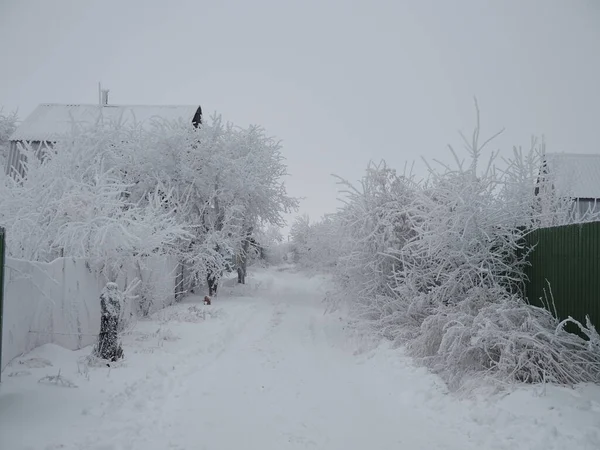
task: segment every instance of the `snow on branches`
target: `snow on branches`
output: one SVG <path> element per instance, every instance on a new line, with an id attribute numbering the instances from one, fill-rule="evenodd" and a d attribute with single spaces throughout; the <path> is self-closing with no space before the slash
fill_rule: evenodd
<path id="1" fill-rule="evenodd" d="M 46 148 L 41 156 L 28 145 L 21 147 L 27 158 L 27 176 L 22 180 L 4 179 L 3 191 L 6 195 L 0 200 L 2 221 L 10 231 L 9 249 L 13 256 L 25 259 L 50 261 L 59 256 L 83 257 L 89 260 L 93 265 L 104 268 L 104 272 L 113 280 L 120 267 L 135 260 L 136 256 L 165 251 L 179 240 L 187 238 L 188 232 L 176 222 L 173 212 L 165 209 L 155 187 L 147 192 L 144 201 L 132 201 L 127 194 L 131 186 L 121 175 L 126 161 L 123 149 L 131 146 L 132 142 L 139 141 L 140 129 L 110 123 L 75 131 L 68 139 L 62 139 L 51 148 Z"/>
<path id="2" fill-rule="evenodd" d="M 402 248 L 414 234 L 413 228 L 406 213 L 406 207 L 413 199 L 418 186 L 409 172 L 405 172 L 402 176 L 382 162 L 378 165 L 370 163 L 358 189 L 347 181 L 338 177 L 338 182 L 342 188 L 341 193 L 345 195 L 344 206 L 338 215 L 345 242 L 338 247 L 346 249 L 340 260 L 339 268 L 341 276 L 340 280 L 355 296 L 362 314 L 370 315 L 375 310 L 373 302 L 378 303 L 392 295 L 392 282 L 401 265 L 399 260 L 393 256 L 394 252 Z"/>
<path id="3" fill-rule="evenodd" d="M 17 126 L 18 117 L 16 112 L 5 114 L 3 109 L 0 105 L 0 169 L 4 171 L 5 166 L 8 155 L 9 147 L 9 139 L 15 130 Z"/>
<path id="4" fill-rule="evenodd" d="M 330 271 L 334 269 L 339 261 L 341 240 L 338 232 L 339 228 L 339 224 L 336 215 L 326 215 L 321 220 L 311 223 L 307 215 L 303 215 L 296 218 L 290 230 L 291 245 L 289 247 L 289 251 L 293 254 L 294 262 L 305 269 L 309 269 L 325 271 Z"/>
<path id="5" fill-rule="evenodd" d="M 24 145 L 21 152 L 27 157 L 25 178 L 17 180 L 4 176 L 0 185 L 0 223 L 9 229 L 9 250 L 12 256 L 25 259 L 49 261 L 61 255 L 86 258 L 113 282 L 122 267 L 138 267 L 148 255 L 174 255 L 190 264 L 199 279 L 211 274 L 217 278 L 243 250 L 254 229 L 264 224 L 282 225 L 282 216 L 296 207 L 297 201 L 287 195 L 283 181 L 286 171 L 279 143 L 266 135 L 261 128 L 253 126 L 244 129 L 223 123 L 218 115 L 197 128 L 186 122 L 169 122 L 157 119 L 145 124 L 103 120 L 87 125 L 74 124 L 70 135 L 60 137 L 56 143 L 40 150 Z"/>
<path id="6" fill-rule="evenodd" d="M 346 191 L 345 205 L 338 215 L 339 231 L 345 241 L 337 275 L 343 290 L 340 297 L 350 299 L 355 313 L 376 333 L 407 346 L 409 352 L 445 378 L 453 388 L 458 388 L 472 375 L 487 373 L 505 381 L 576 383 L 584 381 L 600 381 L 600 338 L 591 324 L 578 324 L 581 331 L 589 337 L 589 341 L 564 331 L 561 324 L 550 312 L 527 304 L 522 294 L 527 251 L 522 237 L 532 229 L 543 225 L 563 223 L 572 219 L 571 206 L 550 189 L 534 190 L 545 148 L 534 144 L 526 156 L 521 150 L 515 150 L 513 159 L 504 162 L 504 170 L 499 170 L 494 151 L 482 168 L 485 143 L 479 141 L 479 112 L 476 129 L 471 138 L 463 137 L 468 158 L 464 162 L 452 148 L 455 166 L 430 167 L 429 178 L 418 185 L 409 175 L 400 177 L 384 165 L 370 166 L 358 189 L 343 181 Z"/>

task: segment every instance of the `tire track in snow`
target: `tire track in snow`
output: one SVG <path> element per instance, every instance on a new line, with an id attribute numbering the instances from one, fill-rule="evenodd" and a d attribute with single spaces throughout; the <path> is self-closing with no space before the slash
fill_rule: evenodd
<path id="1" fill-rule="evenodd" d="M 352 352 L 340 349 L 338 345 L 344 338 L 343 323 L 336 317 L 324 317 L 318 292 L 307 297 L 305 290 L 283 292 L 276 290 L 262 303 L 263 328 L 248 327 L 245 339 L 237 339 L 218 362 L 206 370 L 203 385 L 189 384 L 184 393 L 185 402 L 169 402 L 170 424 L 134 449 L 218 449 L 243 448 L 279 449 L 284 448 L 329 449 L 397 448 L 406 445 L 416 449 L 476 449 L 453 425 L 436 423 L 434 411 L 421 411 L 413 406 L 398 408 L 378 389 L 377 382 L 389 383 L 389 379 L 373 371 L 368 362 L 361 365 Z M 441 431 L 446 436 L 442 443 L 437 436 Z M 395 386 L 384 384 L 384 390 Z"/>
<path id="2" fill-rule="evenodd" d="M 530 389 L 524 388 L 520 396 L 488 396 L 482 401 L 462 401 L 450 394 L 440 379 L 402 355 L 400 350 L 382 345 L 368 351 L 345 332 L 349 322 L 341 315 L 324 315 L 323 294 L 318 277 L 269 270 L 260 272 L 260 284 L 230 289 L 240 295 L 254 293 L 255 297 L 224 298 L 209 310 L 216 313 L 221 307 L 228 314 L 196 324 L 179 324 L 178 320 L 188 321 L 186 306 L 165 310 L 164 319 L 146 323 L 142 328 L 167 327 L 166 336 L 183 337 L 154 354 L 133 356 L 120 374 L 105 381 L 94 376 L 88 393 L 76 390 L 57 399 L 45 391 L 36 406 L 49 411 L 66 398 L 85 408 L 93 401 L 99 402 L 89 418 L 77 417 L 77 407 L 71 407 L 69 426 L 52 419 L 56 431 L 33 421 L 46 420 L 29 408 L 33 420 L 23 414 L 23 424 L 40 445 L 18 449 L 119 450 L 319 449 L 336 450 L 405 448 L 428 450 L 446 449 L 545 450 L 572 447 L 584 450 L 600 449 L 600 417 L 594 390 L 559 389 L 547 398 L 532 397 Z M 126 347 L 129 356 L 148 345 L 158 332 L 140 334 L 140 347 Z M 117 393 L 99 401 L 100 387 Z M 143 369 L 158 358 L 165 363 L 147 372 Z M 571 402 L 575 394 L 584 396 L 589 401 Z M 22 433 L 15 431 L 11 439 L 16 443 Z M 136 381 L 125 385 L 123 381 L 137 375 Z M 76 360 L 59 358 L 62 364 Z M 49 439 L 62 444 L 48 446 Z M 194 309 L 200 318 L 203 307 Z"/>

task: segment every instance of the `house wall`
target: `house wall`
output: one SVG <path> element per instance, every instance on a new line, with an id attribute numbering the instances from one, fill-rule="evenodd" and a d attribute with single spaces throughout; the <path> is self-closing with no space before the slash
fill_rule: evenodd
<path id="1" fill-rule="evenodd" d="M 21 153 L 20 148 L 23 144 L 21 141 L 10 141 L 8 157 L 6 162 L 5 173 L 10 176 L 18 174 L 22 177 L 24 176 L 25 172 L 24 164 L 27 160 L 26 156 Z M 33 151 L 35 152 L 37 157 L 41 159 L 44 153 L 43 150 L 53 145 L 49 142 L 32 141 L 28 143 Z"/>
<path id="2" fill-rule="evenodd" d="M 20 153 L 17 148 L 17 141 L 9 141 L 9 148 L 7 158 L 5 164 L 5 173 L 8 175 L 12 175 L 13 171 L 12 168 L 15 168 L 19 166 L 20 158 Z"/>
<path id="3" fill-rule="evenodd" d="M 600 201 L 597 199 L 577 199 L 575 202 L 576 206 L 575 207 L 580 217 L 582 217 L 586 214 L 590 214 L 595 215 L 600 214 Z"/>

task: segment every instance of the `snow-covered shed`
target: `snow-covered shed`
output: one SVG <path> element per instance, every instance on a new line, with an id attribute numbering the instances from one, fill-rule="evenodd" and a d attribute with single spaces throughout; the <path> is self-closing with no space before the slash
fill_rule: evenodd
<path id="1" fill-rule="evenodd" d="M 10 138 L 9 147 L 9 152 L 6 164 L 6 173 L 10 175 L 19 174 L 24 175 L 24 168 L 22 162 L 26 158 L 19 150 L 19 143 L 28 142 L 32 148 L 41 154 L 41 149 L 52 146 L 56 142 L 71 132 L 73 126 L 90 125 L 101 119 L 106 120 L 119 120 L 129 123 L 135 122 L 144 125 L 158 118 L 165 120 L 181 120 L 188 121 L 196 126 L 201 120 L 202 111 L 200 106 L 176 105 L 167 106 L 163 105 L 113 105 L 106 102 L 102 104 L 41 104 L 23 121 Z"/>
<path id="2" fill-rule="evenodd" d="M 550 182 L 552 187 L 560 197 L 573 199 L 574 204 L 574 211 L 581 215 L 589 211 L 593 213 L 600 212 L 600 154 L 547 153 L 544 157 L 540 175 L 540 180 L 546 179 Z"/>

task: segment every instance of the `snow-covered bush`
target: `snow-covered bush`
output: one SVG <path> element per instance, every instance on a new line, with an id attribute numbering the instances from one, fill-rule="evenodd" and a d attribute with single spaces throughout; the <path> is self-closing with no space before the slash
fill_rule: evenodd
<path id="1" fill-rule="evenodd" d="M 355 298 L 355 313 L 369 321 L 386 314 L 394 294 L 395 275 L 401 265 L 400 261 L 391 254 L 400 249 L 415 234 L 405 212 L 407 207 L 413 199 L 418 187 L 409 172 L 399 175 L 382 161 L 379 165 L 370 163 L 358 188 L 338 177 L 342 190 L 344 206 L 337 215 L 338 230 L 333 233 L 337 235 L 338 261 L 336 272 L 338 283 L 344 288 L 340 298 Z"/>
<path id="2" fill-rule="evenodd" d="M 511 297 L 503 291 L 489 293 L 482 289 L 474 291 L 458 304 L 450 307 L 440 307 L 424 320 L 415 339 L 408 342 L 409 350 L 446 379 L 451 387 L 457 388 L 464 382 L 465 376 L 489 373 L 500 380 L 536 383 L 547 382 L 570 384 L 581 382 L 598 382 L 600 366 L 600 337 L 589 320 L 584 325 L 570 319 L 589 340 L 563 330 L 567 321 L 560 322 L 547 310 L 526 304 L 521 297 L 515 295 Z M 494 294 L 494 298 L 485 298 Z"/>
<path id="3" fill-rule="evenodd" d="M 290 238 L 292 246 L 291 249 L 294 256 L 294 262 L 296 263 L 300 262 L 300 260 L 305 258 L 309 248 L 310 225 L 310 220 L 308 214 L 303 214 L 297 217 L 296 217 L 290 229 Z"/>
<path id="4" fill-rule="evenodd" d="M 455 388 L 460 386 L 468 376 L 482 373 L 491 374 L 505 381 L 555 382 L 600 381 L 600 338 L 591 325 L 579 326 L 589 341 L 563 331 L 563 326 L 550 312 L 527 304 L 522 293 L 527 252 L 523 238 L 532 228 L 547 224 L 564 223 L 569 214 L 569 203 L 557 198 L 553 189 L 535 190 L 537 172 L 543 153 L 543 147 L 532 146 L 528 155 L 515 149 L 514 159 L 505 162 L 503 171 L 496 168 L 494 151 L 484 168 L 480 167 L 486 142 L 479 144 L 479 122 L 471 140 L 464 138 L 468 158 L 465 163 L 454 151 L 455 167 L 430 168 L 430 178 L 418 185 L 407 178 L 399 178 L 387 168 L 376 168 L 367 173 L 360 189 L 350 189 L 347 193 L 347 202 L 340 214 L 348 245 L 338 277 L 343 290 L 341 297 L 352 300 L 353 311 L 374 331 L 387 338 L 406 345 L 410 353 L 440 374 Z M 552 208 L 539 208 L 542 201 Z"/>
<path id="5" fill-rule="evenodd" d="M 280 227 L 273 225 L 268 225 L 253 233 L 256 244 L 253 256 L 253 262 L 260 261 L 269 265 L 276 265 L 284 263 L 284 257 L 287 251 L 287 245 L 284 241 L 283 235 Z"/>

